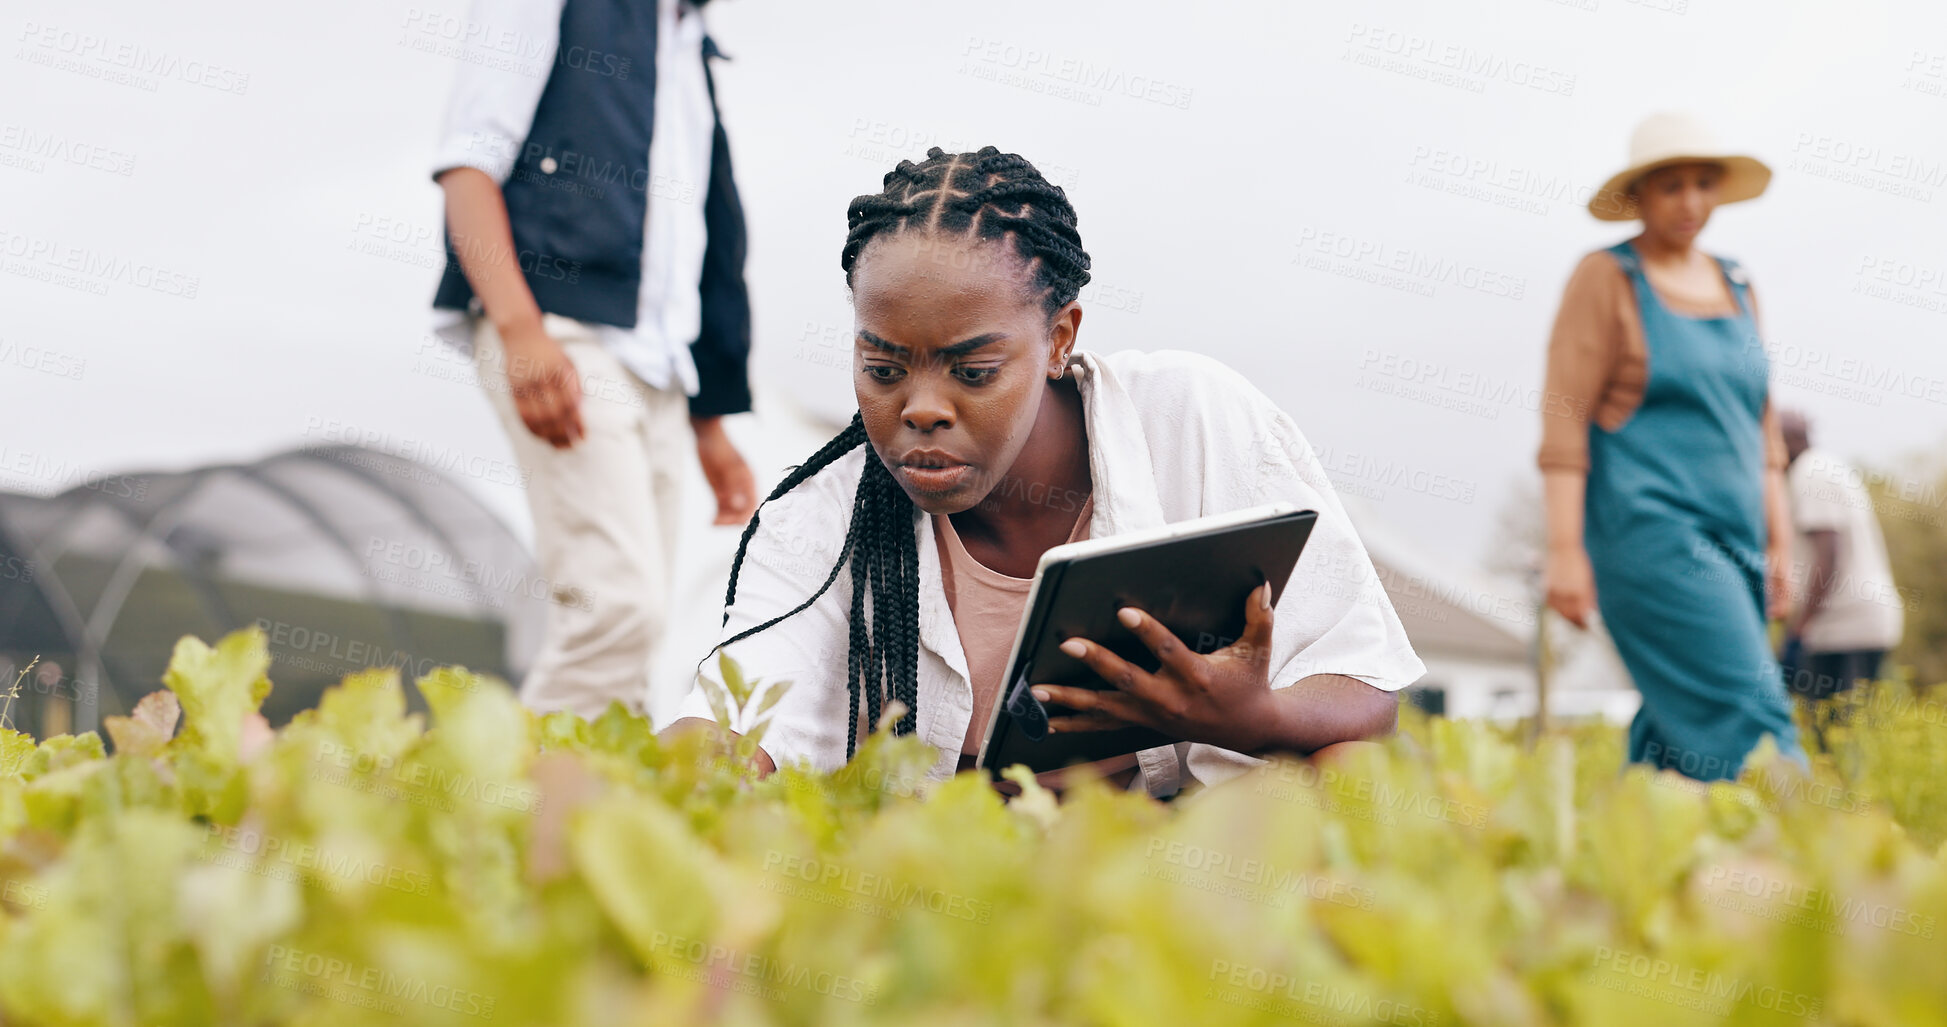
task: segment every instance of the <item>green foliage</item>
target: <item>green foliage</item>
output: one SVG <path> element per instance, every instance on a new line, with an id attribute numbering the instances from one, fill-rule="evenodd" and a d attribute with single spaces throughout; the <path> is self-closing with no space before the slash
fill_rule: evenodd
<path id="1" fill-rule="evenodd" d="M 1705 785 L 1622 765 L 1618 730 L 1571 724 L 1528 746 L 1517 731 L 1404 713 L 1397 737 L 1327 767 L 1283 760 L 1165 805 L 1088 781 L 1058 800 L 1018 774 L 1023 796 L 1005 804 L 978 774 L 930 782 L 931 749 L 880 730 L 835 774 L 790 767 L 757 780 L 740 749 L 695 732 L 665 742 L 619 704 L 594 720 L 526 712 L 502 684 L 450 667 L 419 680 L 432 718 L 408 713 L 395 671 L 355 673 L 275 734 L 252 721 L 266 690 L 261 637 L 242 632 L 209 647 L 185 638 L 158 694 L 109 724 L 115 755 L 94 734 L 43 741 L 0 730 L 0 1012 L 7 1022 L 53 1025 L 240 1024 L 1265 1024 L 1291 1022 L 1451 1025 L 1915 1024 L 1947 1022 L 1946 718 L 1940 698 L 1889 683 L 1844 700 L 1810 777 L 1763 753 L 1739 782 Z M 725 721 L 760 722 L 778 693 L 719 664 Z"/>
<path id="2" fill-rule="evenodd" d="M 1881 528 L 1898 593 L 1904 608 L 1904 628 L 1901 641 L 1888 663 L 1913 668 L 1918 682 L 1947 682 L 1947 460 L 1937 453 L 1930 457 L 1910 459 L 1896 469 L 1862 468 L 1870 497 Z"/>

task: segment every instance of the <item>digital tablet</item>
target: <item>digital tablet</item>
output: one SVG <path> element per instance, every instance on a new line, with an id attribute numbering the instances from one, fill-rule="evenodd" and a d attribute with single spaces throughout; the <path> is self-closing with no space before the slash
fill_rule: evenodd
<path id="1" fill-rule="evenodd" d="M 1254 588 L 1269 580 L 1276 604 L 1316 521 L 1316 512 L 1278 503 L 1172 524 L 1155 530 L 1066 544 L 1049 549 L 1039 561 L 1008 664 L 1002 694 L 985 729 L 977 765 L 996 775 L 1010 765 L 1024 764 L 1037 773 L 1131 753 L 1180 741 L 1145 728 L 1050 734 L 1047 717 L 1068 712 L 1058 707 L 1044 707 L 1029 691 L 1035 683 L 1110 688 L 1086 664 L 1059 651 L 1060 643 L 1075 636 L 1094 641 L 1141 668 L 1153 671 L 1160 663 L 1144 643 L 1115 617 L 1127 605 L 1146 611 L 1197 653 L 1209 653 L 1234 643 L 1245 627 L 1245 604 Z"/>

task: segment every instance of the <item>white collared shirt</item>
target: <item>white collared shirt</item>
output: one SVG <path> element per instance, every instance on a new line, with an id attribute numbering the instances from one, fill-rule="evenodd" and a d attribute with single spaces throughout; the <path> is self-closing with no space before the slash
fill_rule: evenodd
<path id="1" fill-rule="evenodd" d="M 1084 403 L 1094 504 L 1089 537 L 1099 539 L 1282 500 L 1318 512 L 1318 522 L 1274 612 L 1272 688 L 1283 688 L 1313 674 L 1342 674 L 1391 692 L 1411 684 L 1425 672 L 1338 497 L 1308 443 L 1289 417 L 1238 373 L 1207 357 L 1183 352 L 1075 353 L 1071 363 Z M 761 744 L 779 766 L 801 761 L 821 771 L 846 762 L 850 574 L 844 571 L 812 606 L 726 649 L 748 678 L 792 681 Z M 861 446 L 760 510 L 722 639 L 796 608 L 819 588 L 839 556 L 869 446 Z M 919 574 L 917 734 L 941 753 L 930 775 L 951 777 L 972 715 L 973 694 L 960 637 L 944 591 L 930 517 L 916 517 Z M 1204 744 L 1184 743 L 1140 754 L 1145 789 L 1170 795 L 1187 775 L 1214 784 L 1261 761 Z M 686 699 L 679 716 L 713 717 L 699 685 Z"/>
<path id="2" fill-rule="evenodd" d="M 621 363 L 644 382 L 658 389 L 678 387 L 692 397 L 699 391 L 698 376 L 689 347 L 700 335 L 702 310 L 699 289 L 707 241 L 704 207 L 711 171 L 715 121 L 701 49 L 706 31 L 701 12 L 687 0 L 659 0 L 654 129 L 650 140 L 642 270 L 635 328 L 589 325 Z M 559 44 L 559 24 L 565 0 L 474 0 L 469 22 L 523 42 L 523 53 L 535 56 L 516 68 L 462 61 L 447 110 L 435 173 L 463 165 L 477 168 L 504 183 L 527 136 Z M 466 315 L 442 310 L 438 316 L 441 336 L 458 341 L 463 334 L 452 330 Z"/>

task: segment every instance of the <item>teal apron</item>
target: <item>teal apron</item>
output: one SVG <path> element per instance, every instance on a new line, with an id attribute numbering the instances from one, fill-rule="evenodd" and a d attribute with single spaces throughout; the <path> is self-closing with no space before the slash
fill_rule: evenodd
<path id="1" fill-rule="evenodd" d="M 1629 758 L 1705 780 L 1736 777 L 1746 755 L 1769 733 L 1782 751 L 1803 762 L 1786 695 L 1767 637 L 1764 598 L 1766 524 L 1763 483 L 1765 451 L 1761 422 L 1768 386 L 1768 361 L 1757 333 L 1741 271 L 1731 261 L 1718 261 L 1739 307 L 1735 316 L 1695 319 L 1665 309 L 1647 281 L 1632 243 L 1609 249 L 1629 277 L 1637 300 L 1648 350 L 1648 379 L 1642 404 L 1617 432 L 1591 424 L 1584 532 L 1601 616 L 1643 699 L 1629 732 Z"/>

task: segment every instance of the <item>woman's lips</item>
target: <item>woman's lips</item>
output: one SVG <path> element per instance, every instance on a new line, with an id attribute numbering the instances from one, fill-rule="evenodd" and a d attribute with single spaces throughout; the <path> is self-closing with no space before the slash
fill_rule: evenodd
<path id="1" fill-rule="evenodd" d="M 967 464 L 955 464 L 933 467 L 924 467 L 911 464 L 899 465 L 898 473 L 918 491 L 929 493 L 942 493 L 951 491 L 962 485 L 972 476 L 973 467 Z"/>

